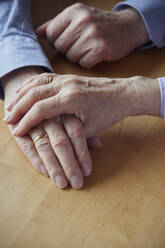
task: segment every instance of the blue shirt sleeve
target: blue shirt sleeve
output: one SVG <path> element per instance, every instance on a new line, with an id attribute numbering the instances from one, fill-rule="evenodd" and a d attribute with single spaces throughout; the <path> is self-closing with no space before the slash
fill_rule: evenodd
<path id="1" fill-rule="evenodd" d="M 30 0 L 0 0 L 0 78 L 12 71 L 19 68 L 27 66 L 41 66 L 47 68 L 48 71 L 53 71 L 37 40 L 37 38 L 32 28 L 31 19 L 31 7 Z M 2 86 L 0 90 L 1 97 L 3 96 Z"/>
<path id="2" fill-rule="evenodd" d="M 145 24 L 149 34 L 150 38 L 150 39 L 154 44 L 156 47 L 160 48 L 165 46 L 165 0 L 127 0 L 117 4 L 114 8 L 115 11 L 119 11 L 129 6 L 137 10 L 141 16 Z"/>

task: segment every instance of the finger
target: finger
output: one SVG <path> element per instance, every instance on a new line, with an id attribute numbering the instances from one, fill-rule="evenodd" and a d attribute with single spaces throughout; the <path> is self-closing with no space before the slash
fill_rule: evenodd
<path id="1" fill-rule="evenodd" d="M 87 139 L 88 146 L 92 148 L 97 149 L 101 148 L 103 145 L 99 138 L 96 136 L 94 136 Z"/>
<path id="2" fill-rule="evenodd" d="M 90 69 L 97 64 L 103 61 L 102 56 L 99 56 L 97 52 L 93 49 L 91 50 L 82 57 L 79 62 L 80 65 L 85 68 Z"/>
<path id="3" fill-rule="evenodd" d="M 54 42 L 65 29 L 69 26 L 71 21 L 70 18 L 72 16 L 68 16 L 67 11 L 65 10 L 59 14 L 51 21 L 46 30 L 46 36 L 49 41 L 49 42 L 54 43 Z"/>
<path id="4" fill-rule="evenodd" d="M 39 84 L 40 85 L 42 85 L 42 82 L 45 82 L 46 83 L 47 78 L 51 77 L 53 78 L 59 75 L 55 73 L 43 73 L 41 74 L 30 77 L 30 79 L 29 79 L 22 84 L 21 85 L 21 86 L 16 89 L 16 93 L 19 93 L 21 89 L 27 86 L 35 80 L 37 80 L 38 78 Z"/>
<path id="5" fill-rule="evenodd" d="M 21 150 L 22 150 L 26 157 L 37 171 L 46 176 L 48 176 L 48 173 L 46 168 L 39 156 L 32 141 L 29 136 L 24 136 L 22 137 L 14 137 L 15 140 L 19 146 Z M 10 126 L 11 134 L 13 129 L 12 126 Z"/>
<path id="6" fill-rule="evenodd" d="M 19 89 L 17 96 L 10 104 L 7 108 L 8 111 L 11 111 L 13 108 L 20 100 L 30 89 L 40 86 L 48 84 L 52 82 L 54 77 L 57 75 L 55 74 L 49 74 L 51 73 L 47 74 L 45 72 L 45 75 L 40 76 L 33 78 L 34 79 L 30 81 L 25 85 L 20 88 Z"/>
<path id="7" fill-rule="evenodd" d="M 66 132 L 68 136 L 74 150 L 75 154 L 77 158 L 78 163 L 81 168 L 84 175 L 84 176 L 88 176 L 91 174 L 92 168 L 92 163 L 90 155 L 88 149 L 86 139 L 84 133 L 83 127 L 79 119 L 73 116 L 66 115 L 62 117 L 62 121 Z"/>
<path id="8" fill-rule="evenodd" d="M 45 124 L 44 127 L 49 136 L 50 142 L 53 149 L 58 159 L 58 160 L 62 167 L 68 180 L 72 187 L 76 189 L 80 189 L 83 185 L 83 176 L 75 157 L 72 147 L 66 134 L 62 127 L 60 119 L 60 117 L 58 117 L 53 121 L 55 122 L 50 121 L 49 125 Z"/>
<path id="9" fill-rule="evenodd" d="M 36 29 L 36 33 L 39 38 L 46 38 L 46 30 L 49 24 L 51 23 L 52 19 L 48 21 L 43 24 Z"/>
<path id="10" fill-rule="evenodd" d="M 73 44 L 69 49 L 66 55 L 67 59 L 73 62 L 77 62 L 90 51 L 91 47 L 91 40 L 89 40 L 88 35 L 88 33 L 83 32 L 80 37 L 81 38 L 77 39 L 75 43 L 73 43 Z"/>
<path id="11" fill-rule="evenodd" d="M 20 120 L 25 113 L 37 102 L 39 102 L 43 100 L 41 99 L 46 99 L 52 96 L 56 95 L 57 92 L 55 92 L 54 87 L 52 89 L 50 85 L 46 85 L 45 87 L 41 86 L 34 88 L 30 89 L 24 97 L 20 99 L 18 103 L 15 106 L 12 111 L 9 115 L 11 116 L 11 120 L 6 120 L 7 116 L 5 116 L 4 121 L 9 124 L 14 124 Z"/>
<path id="12" fill-rule="evenodd" d="M 76 43 L 76 40 L 78 40 L 81 34 L 81 30 L 77 28 L 76 27 L 74 24 L 70 23 L 70 24 L 59 36 L 54 42 L 54 45 L 56 49 L 62 53 L 66 53 L 71 46 L 72 46 L 75 41 Z"/>
<path id="13" fill-rule="evenodd" d="M 51 179 L 58 187 L 62 189 L 66 187 L 67 185 L 67 180 L 63 171 L 54 153 L 52 148 L 48 137 L 46 136 L 44 136 L 45 131 L 41 128 L 37 128 L 39 127 L 32 129 L 29 133 L 31 137 L 34 140 L 37 136 L 38 138 L 34 144 L 39 155 L 45 165 L 49 175 Z"/>
<path id="14" fill-rule="evenodd" d="M 83 56 L 84 56 L 88 53 L 90 49 L 89 50 L 85 48 L 83 50 L 83 48 L 81 45 L 79 49 L 77 48 L 78 49 L 73 48 L 72 50 L 72 48 L 67 52 L 66 56 L 68 60 L 74 63 L 79 62 Z"/>
<path id="15" fill-rule="evenodd" d="M 35 75 L 31 77 L 23 83 L 21 84 L 22 85 L 15 89 L 16 94 L 17 93 L 19 93 L 21 89 L 33 82 L 34 80 L 44 76 L 45 73 L 40 74 L 42 75 Z"/>
<path id="16" fill-rule="evenodd" d="M 24 116 L 19 122 L 17 127 L 14 132 L 14 135 L 17 136 L 22 136 L 26 133 L 32 128 L 44 120 L 47 120 L 57 116 L 61 114 L 62 113 L 70 114 L 68 111 L 65 101 L 65 99 L 61 99 L 59 105 L 59 101 L 58 97 L 54 96 L 47 99 L 41 101 L 33 105 L 32 107 Z M 12 116 L 12 112 L 10 115 L 6 117 L 6 122 L 17 122 L 17 119 L 14 119 L 14 116 Z M 80 117 L 78 116 L 77 116 L 78 118 Z"/>
<path id="17" fill-rule="evenodd" d="M 98 46 L 97 44 L 97 40 L 92 37 L 94 37 L 96 32 L 95 28 L 93 28 L 90 24 L 89 26 L 85 27 L 82 32 L 80 38 L 72 45 L 68 51 L 66 56 L 68 59 L 69 60 L 73 62 L 79 62 L 85 55 L 89 53 L 91 55 L 90 51 L 93 50 L 94 50 L 93 48 Z M 101 57 L 99 55 L 96 56 L 96 54 L 98 54 L 97 48 L 96 50 L 95 48 L 94 55 L 97 57 Z"/>

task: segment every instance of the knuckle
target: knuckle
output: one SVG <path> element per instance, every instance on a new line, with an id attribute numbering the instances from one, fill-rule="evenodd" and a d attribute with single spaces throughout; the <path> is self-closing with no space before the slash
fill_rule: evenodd
<path id="1" fill-rule="evenodd" d="M 65 43 L 60 39 L 59 39 L 55 41 L 54 44 L 55 48 L 62 53 L 65 53 L 66 47 Z"/>
<path id="2" fill-rule="evenodd" d="M 108 47 L 108 45 L 106 41 L 105 40 L 101 40 L 99 43 L 99 49 L 101 52 L 105 52 L 106 54 Z"/>
<path id="3" fill-rule="evenodd" d="M 90 31 L 89 32 L 90 36 L 94 37 L 98 37 L 100 32 L 98 26 L 95 24 L 94 24 L 90 26 Z"/>
<path id="4" fill-rule="evenodd" d="M 40 115 L 42 114 L 43 110 L 43 104 L 41 102 L 37 102 L 36 104 L 35 102 L 34 109 L 35 107 L 35 112 Z"/>
<path id="5" fill-rule="evenodd" d="M 87 10 L 83 10 L 82 14 L 81 12 L 81 16 L 80 20 L 82 20 L 82 22 L 87 22 L 92 21 L 92 14 L 89 10 L 85 9 Z"/>
<path id="6" fill-rule="evenodd" d="M 78 81 L 78 76 L 74 75 L 75 74 L 72 74 L 68 75 L 65 79 L 65 83 L 68 84 L 69 84 L 74 81 Z"/>
<path id="7" fill-rule="evenodd" d="M 77 19 L 77 27 L 79 27 L 85 24 L 87 25 L 88 23 L 92 22 L 93 18 L 93 16 L 91 12 L 89 11 L 91 10 L 83 9 L 84 10 L 80 12 L 82 13 L 80 13 L 78 18 Z"/>
<path id="8" fill-rule="evenodd" d="M 70 84 L 71 86 L 71 93 L 75 91 L 77 91 L 75 92 L 79 91 L 79 88 L 81 84 L 81 81 L 78 79 L 76 78 L 72 80 Z"/>
<path id="9" fill-rule="evenodd" d="M 52 142 L 51 144 L 53 149 L 56 149 L 58 147 L 62 147 L 68 145 L 68 141 L 66 137 L 56 137 Z"/>
<path id="10" fill-rule="evenodd" d="M 41 81 L 43 78 L 46 79 L 49 77 L 53 77 L 55 75 L 53 73 L 49 73 L 45 72 L 46 73 L 42 73 L 41 77 Z"/>
<path id="11" fill-rule="evenodd" d="M 83 3 L 79 2 L 75 3 L 65 8 L 63 12 L 66 14 L 70 14 L 68 15 L 72 14 L 79 13 L 79 12 L 82 8 L 86 7 Z"/>
<path id="12" fill-rule="evenodd" d="M 56 16 L 48 26 L 46 30 L 46 36 L 49 42 L 53 42 L 55 34 L 56 34 L 56 29 L 54 27 L 56 23 Z"/>
<path id="13" fill-rule="evenodd" d="M 47 77 L 51 75 L 52 75 L 52 74 L 48 72 L 44 72 L 43 74 L 42 72 L 42 77 Z"/>
<path id="14" fill-rule="evenodd" d="M 27 142 L 23 142 L 21 145 L 22 151 L 26 154 L 27 154 L 31 153 L 34 148 L 34 147 Z"/>
<path id="15" fill-rule="evenodd" d="M 82 81 L 82 80 L 75 75 L 71 75 L 65 82 L 65 85 L 70 87 L 68 87 L 69 92 L 70 94 L 73 90 L 77 90 L 80 86 L 80 84 L 81 86 L 83 82 Z"/>
<path id="16" fill-rule="evenodd" d="M 36 143 L 36 145 L 38 152 L 46 152 L 50 150 L 50 143 L 46 140 L 43 139 L 39 141 Z"/>
<path id="17" fill-rule="evenodd" d="M 46 36 L 48 40 L 52 42 L 53 32 L 52 28 L 48 26 L 47 30 L 46 31 Z"/>
<path id="18" fill-rule="evenodd" d="M 70 81 L 72 81 L 72 83 L 79 83 L 79 81 L 80 81 L 76 75 L 71 75 L 70 77 Z"/>
<path id="19" fill-rule="evenodd" d="M 19 99 L 20 101 L 23 96 L 24 96 L 24 92 L 21 90 L 18 94 L 18 96 L 14 102 L 15 103 L 16 101 L 17 103 Z"/>
<path id="20" fill-rule="evenodd" d="M 79 2 L 76 3 L 71 6 L 73 9 L 79 9 L 84 7 L 85 5 L 83 3 Z"/>
<path id="21" fill-rule="evenodd" d="M 71 130 L 68 130 L 68 136 L 73 139 L 78 138 L 80 138 L 83 134 L 82 128 L 77 126 L 76 128 L 72 128 Z"/>
<path id="22" fill-rule="evenodd" d="M 54 178 L 55 176 L 60 175 L 61 175 L 61 169 L 56 167 L 56 166 L 49 168 L 48 173 L 49 171 L 49 176 Z"/>

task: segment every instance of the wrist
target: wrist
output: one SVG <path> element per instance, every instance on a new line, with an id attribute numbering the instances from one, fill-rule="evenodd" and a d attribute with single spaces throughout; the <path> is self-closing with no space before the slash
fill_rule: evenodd
<path id="1" fill-rule="evenodd" d="M 108 106 L 108 110 L 106 116 L 110 118 L 108 118 L 110 125 L 130 116 L 136 115 L 136 105 L 134 100 L 135 88 L 135 87 L 131 79 L 132 78 L 121 78 L 117 79 L 112 79 L 107 83 L 107 87 L 106 88 L 104 84 L 103 87 L 103 95 L 108 97 L 107 98 Z M 104 109 L 106 109 L 106 105 L 105 104 Z"/>
<path id="2" fill-rule="evenodd" d="M 129 79 L 132 81 L 131 94 L 132 98 L 131 96 L 132 114 L 130 115 L 147 115 L 158 116 L 159 118 L 160 114 L 161 99 L 160 92 L 159 81 L 156 79 L 146 78 L 148 77 L 137 76 L 139 77 L 134 77 Z"/>
<path id="3" fill-rule="evenodd" d="M 126 9 L 118 12 L 120 15 L 122 19 L 124 26 L 125 27 L 126 27 L 128 31 L 128 35 L 130 38 L 130 45 L 134 48 L 136 48 L 145 44 L 148 42 L 149 42 L 149 35 L 147 29 L 143 20 L 141 16 L 137 10 L 133 8 L 130 7 Z"/>

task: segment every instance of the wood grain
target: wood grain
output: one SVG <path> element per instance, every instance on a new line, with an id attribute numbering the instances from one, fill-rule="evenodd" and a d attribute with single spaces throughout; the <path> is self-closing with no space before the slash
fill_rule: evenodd
<path id="1" fill-rule="evenodd" d="M 0 248 L 83 248 L 165 248 L 165 216 L 164 211 L 165 203 L 165 125 L 162 119 L 143 116 L 134 118 L 129 118 L 115 125 L 100 135 L 104 147 L 98 151 L 91 151 L 94 169 L 92 175 L 86 179 L 83 190 L 76 191 L 69 188 L 63 191 L 57 189 L 48 178 L 40 175 L 34 170 L 25 158 L 10 135 L 7 127 L 0 121 L 0 200 Z M 46 50 L 57 73 L 76 73 L 82 75 L 118 77 L 126 77 L 134 75 L 142 75 L 156 77 L 165 75 L 165 49 L 153 49 L 149 51 L 136 51 L 126 58 L 114 63 L 104 63 L 89 71 L 81 68 L 77 65 L 70 63 L 62 56 Z M 71 1 L 51 1 L 33 1 L 33 18 L 36 26 L 47 19 Z M 112 8 L 116 1 L 96 0 L 83 2 L 104 9 Z M 0 107 L 3 115 L 3 103 L 1 102 Z"/>

